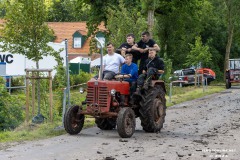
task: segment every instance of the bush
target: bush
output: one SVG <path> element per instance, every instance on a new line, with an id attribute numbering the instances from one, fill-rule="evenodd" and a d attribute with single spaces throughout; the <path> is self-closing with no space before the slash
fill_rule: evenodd
<path id="1" fill-rule="evenodd" d="M 85 83 L 91 79 L 92 75 L 89 73 L 88 73 L 81 71 L 80 74 L 76 75 L 71 75 L 70 78 L 70 85 L 72 86 L 80 84 Z"/>
<path id="2" fill-rule="evenodd" d="M 5 82 L 1 76 L 0 78 L 0 130 L 13 129 L 15 128 L 22 123 L 24 119 L 23 114 L 23 100 L 20 100 L 24 97 L 15 96 L 12 96 L 6 91 L 5 86 Z"/>

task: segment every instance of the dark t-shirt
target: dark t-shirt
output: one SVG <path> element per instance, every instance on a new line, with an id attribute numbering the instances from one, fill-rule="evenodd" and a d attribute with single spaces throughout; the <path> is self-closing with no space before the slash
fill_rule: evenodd
<path id="1" fill-rule="evenodd" d="M 150 47 L 152 47 L 156 44 L 154 40 L 150 39 L 148 39 L 150 40 L 146 43 L 141 40 L 137 43 L 138 48 L 144 49 Z M 148 59 L 148 52 L 144 53 L 141 53 L 141 60 L 144 59 L 144 60 Z"/>
<path id="2" fill-rule="evenodd" d="M 146 71 L 149 69 L 147 68 L 155 68 L 159 70 L 164 70 L 164 63 L 162 59 L 160 57 L 156 56 L 154 59 L 150 59 L 150 58 L 145 61 L 145 65 L 143 69 Z"/>
<path id="3" fill-rule="evenodd" d="M 133 63 L 137 63 L 137 60 L 141 59 L 140 58 L 140 52 L 139 52 L 135 50 L 131 50 L 130 52 L 126 52 L 126 54 L 132 54 L 133 56 L 133 60 L 132 61 Z M 118 49 L 126 48 L 127 49 L 132 48 L 133 45 L 131 45 L 127 43 L 123 43 Z M 121 51 L 119 50 L 115 51 L 119 54 L 121 54 Z"/>

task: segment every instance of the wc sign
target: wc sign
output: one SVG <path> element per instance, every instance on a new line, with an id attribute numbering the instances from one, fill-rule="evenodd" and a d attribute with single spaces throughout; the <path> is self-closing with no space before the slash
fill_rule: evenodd
<path id="1" fill-rule="evenodd" d="M 11 54 L 0 54 L 0 61 L 1 63 L 5 63 L 9 64 L 13 63 L 13 55 Z"/>

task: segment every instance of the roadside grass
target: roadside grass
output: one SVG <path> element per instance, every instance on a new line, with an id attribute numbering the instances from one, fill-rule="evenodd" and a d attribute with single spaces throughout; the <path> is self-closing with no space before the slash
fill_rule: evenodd
<path id="1" fill-rule="evenodd" d="M 221 92 L 222 91 L 226 89 L 224 85 L 217 85 L 213 86 L 209 85 L 211 86 L 206 86 L 208 87 L 204 89 L 201 87 L 190 86 L 186 87 L 178 87 L 174 86 L 172 90 L 171 102 L 170 99 L 169 95 L 170 94 L 166 95 L 167 104 L 167 107 L 174 106 L 172 105 L 178 104 L 183 102 L 192 100 L 208 95 L 215 93 Z"/>
<path id="2" fill-rule="evenodd" d="M 57 122 L 55 123 L 50 123 L 36 124 L 30 123 L 32 124 L 23 124 L 14 130 L 12 131 L 8 131 L 0 132 L 0 142 L 12 142 L 29 141 L 39 139 L 44 139 L 52 137 L 61 135 L 66 134 L 66 132 L 62 126 L 61 122 Z M 85 121 L 84 128 L 87 128 L 95 125 L 94 122 L 95 121 L 91 118 L 85 118 Z"/>
<path id="3" fill-rule="evenodd" d="M 61 135 L 66 133 L 62 126 L 62 122 L 61 117 L 58 117 L 54 119 L 54 123 L 46 122 L 39 124 L 28 123 L 28 124 L 25 123 L 20 126 L 14 130 L 12 131 L 4 131 L 0 132 L 0 143 L 9 142 L 15 142 L 28 141 L 40 139 L 44 139 L 52 137 Z M 203 88 L 199 87 L 190 86 L 186 87 L 173 87 L 172 92 L 171 103 L 169 100 L 169 92 L 166 96 L 167 103 L 167 107 L 186 101 L 192 100 L 198 98 L 215 93 L 225 90 L 225 86 L 221 85 L 216 85 L 218 86 L 208 86 L 204 93 Z M 78 90 L 75 90 L 71 91 L 71 98 L 72 104 L 79 104 L 85 99 L 86 93 L 84 94 L 79 94 Z M 84 127 L 85 128 L 91 127 L 95 125 L 95 119 L 90 117 L 91 116 L 86 116 L 85 120 Z M 168 87 L 167 90 L 169 89 Z"/>

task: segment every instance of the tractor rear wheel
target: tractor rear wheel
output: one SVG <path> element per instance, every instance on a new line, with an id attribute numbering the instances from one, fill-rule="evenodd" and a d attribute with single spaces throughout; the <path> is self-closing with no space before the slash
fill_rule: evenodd
<path id="1" fill-rule="evenodd" d="M 226 89 L 227 89 L 231 88 L 231 84 L 229 80 L 230 79 L 226 79 Z"/>
<path id="2" fill-rule="evenodd" d="M 95 123 L 98 125 L 96 126 L 102 130 L 111 130 L 115 128 L 116 126 L 116 119 L 110 118 L 95 118 Z"/>
<path id="3" fill-rule="evenodd" d="M 145 91 L 145 95 L 144 93 L 141 103 L 140 101 L 140 111 L 139 109 L 140 115 L 141 124 L 142 126 L 144 131 L 149 132 L 160 132 L 160 131 L 163 126 L 164 121 L 165 123 L 166 109 L 166 104 L 165 93 L 162 87 L 158 85 L 157 86 L 149 88 L 149 90 Z"/>
<path id="4" fill-rule="evenodd" d="M 71 106 L 67 111 L 64 116 L 64 125 L 66 132 L 72 135 L 77 134 L 82 130 L 84 123 L 85 116 L 79 112 L 81 112 L 81 107 L 80 107 L 76 105 L 77 106 Z"/>
<path id="5" fill-rule="evenodd" d="M 130 138 L 133 134 L 135 131 L 136 121 L 134 111 L 130 108 L 126 107 L 124 108 L 123 108 L 119 111 L 117 119 L 117 128 L 118 134 L 121 136 L 119 137 L 126 138 Z"/>

